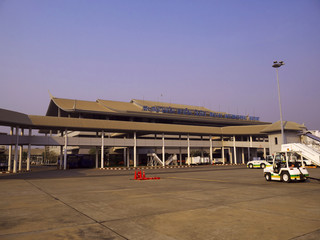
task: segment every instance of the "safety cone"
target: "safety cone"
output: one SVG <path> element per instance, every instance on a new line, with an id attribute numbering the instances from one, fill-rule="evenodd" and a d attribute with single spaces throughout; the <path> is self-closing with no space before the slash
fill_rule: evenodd
<path id="1" fill-rule="evenodd" d="M 137 180 L 137 173 L 135 169 L 134 180 Z"/>
<path id="2" fill-rule="evenodd" d="M 145 179 L 145 171 L 143 171 L 143 175 L 142 179 Z"/>

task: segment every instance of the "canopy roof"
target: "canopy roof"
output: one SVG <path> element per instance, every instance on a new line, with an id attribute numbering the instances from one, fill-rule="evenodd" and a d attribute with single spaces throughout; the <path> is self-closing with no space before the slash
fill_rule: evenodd
<path id="1" fill-rule="evenodd" d="M 218 127 L 175 124 L 166 124 L 143 122 L 121 121 L 74 118 L 28 115 L 4 109 L 0 109 L 0 124 L 6 126 L 10 126 L 14 127 L 39 129 L 52 130 L 62 130 L 69 129 L 67 130 L 92 131 L 99 131 L 103 130 L 111 132 L 133 132 L 148 133 L 189 134 L 194 135 L 198 134 L 205 135 L 263 135 L 269 132 L 280 130 L 280 124 L 277 122 L 273 124 L 266 124 L 243 126 L 238 126 Z M 285 130 L 302 130 L 305 126 L 292 122 L 286 122 Z"/>

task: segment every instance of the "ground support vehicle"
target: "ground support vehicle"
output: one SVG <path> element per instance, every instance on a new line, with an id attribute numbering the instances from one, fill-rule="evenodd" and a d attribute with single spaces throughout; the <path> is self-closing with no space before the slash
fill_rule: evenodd
<path id="1" fill-rule="evenodd" d="M 268 166 L 264 169 L 264 176 L 267 181 L 275 180 L 278 181 L 288 182 L 296 180 L 297 181 L 305 181 L 309 176 L 309 174 L 305 166 L 303 159 L 298 160 L 297 158 L 298 154 L 297 153 L 292 151 L 293 152 L 280 152 L 275 154 L 272 165 Z"/>
<path id="2" fill-rule="evenodd" d="M 253 169 L 254 168 L 264 168 L 268 166 L 272 166 L 271 165 L 268 161 L 264 160 L 251 160 L 253 161 L 249 161 L 247 164 L 247 168 Z"/>

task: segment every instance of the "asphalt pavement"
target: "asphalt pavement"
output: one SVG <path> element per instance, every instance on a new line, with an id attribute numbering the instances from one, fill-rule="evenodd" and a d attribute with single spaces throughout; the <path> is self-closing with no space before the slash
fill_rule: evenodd
<path id="1" fill-rule="evenodd" d="M 320 239 L 320 168 L 309 170 L 311 178 L 305 182 L 287 183 L 265 181 L 262 169 L 249 169 L 241 166 L 201 166 L 188 168 L 144 169 L 146 177 L 160 177 L 160 180 L 133 180 L 135 170 L 112 170 L 88 169 L 58 170 L 53 167 L 39 167 L 30 172 L 15 174 L 0 174 L 0 239 L 142 239 L 165 240 L 179 239 L 183 240 L 208 239 Z"/>

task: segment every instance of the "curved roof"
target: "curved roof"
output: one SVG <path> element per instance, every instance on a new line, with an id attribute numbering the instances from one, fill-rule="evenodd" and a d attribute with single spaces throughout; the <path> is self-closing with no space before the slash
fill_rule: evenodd
<path id="1" fill-rule="evenodd" d="M 295 122 L 289 121 L 283 121 L 284 129 L 284 130 L 299 131 L 306 129 L 307 128 L 303 125 L 299 124 Z M 281 123 L 282 122 L 278 121 L 274 123 L 269 125 L 264 129 L 261 132 L 265 133 L 281 131 Z"/>
<path id="2" fill-rule="evenodd" d="M 101 112 L 113 112 L 113 111 L 105 107 L 97 102 L 80 100 L 67 99 L 59 98 L 52 98 L 52 100 L 55 104 L 57 106 L 63 110 L 67 112 L 74 111 L 82 111 Z"/>
<path id="3" fill-rule="evenodd" d="M 150 107 L 156 106 L 167 107 L 183 109 L 187 108 L 193 110 L 204 111 L 213 112 L 213 111 L 204 107 L 198 106 L 186 105 L 170 103 L 159 102 L 143 100 L 132 99 L 131 102 L 141 107 L 145 106 Z"/>
<path id="4" fill-rule="evenodd" d="M 101 105 L 109 109 L 110 110 L 117 112 L 138 112 L 142 111 L 142 108 L 135 105 L 131 103 L 116 101 L 104 100 L 98 99 L 97 102 Z"/>

